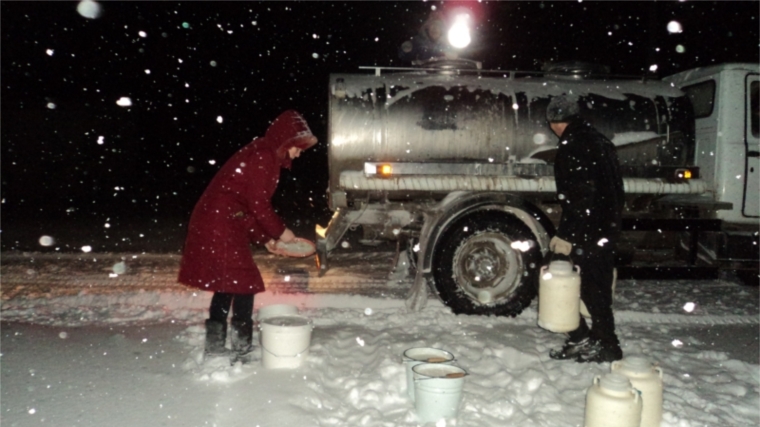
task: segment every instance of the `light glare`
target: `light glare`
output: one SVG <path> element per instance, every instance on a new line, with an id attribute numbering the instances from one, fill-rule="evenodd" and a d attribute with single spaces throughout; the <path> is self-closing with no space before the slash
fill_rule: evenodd
<path id="1" fill-rule="evenodd" d="M 450 29 L 449 28 L 448 37 L 449 43 L 455 48 L 460 49 L 466 47 L 471 43 L 471 39 L 469 27 L 468 28 L 469 15 L 465 14 L 460 14 L 456 16 L 454 23 Z"/>

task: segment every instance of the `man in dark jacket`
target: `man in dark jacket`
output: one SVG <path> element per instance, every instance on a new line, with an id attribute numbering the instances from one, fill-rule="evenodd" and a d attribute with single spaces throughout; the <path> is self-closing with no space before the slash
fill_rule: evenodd
<path id="1" fill-rule="evenodd" d="M 233 360 L 249 361 L 252 348 L 252 316 L 254 295 L 265 290 L 261 275 L 253 260 L 249 245 L 264 245 L 276 240 L 291 242 L 296 237 L 275 212 L 271 204 L 271 199 L 276 190 L 282 168 L 290 168 L 292 160 L 299 157 L 301 151 L 318 143 L 302 116 L 290 109 L 279 115 L 269 127 L 264 137 L 256 138 L 233 155 L 216 174 L 196 205 L 190 219 L 178 277 L 179 282 L 191 287 L 213 292 L 206 327 L 205 356 L 229 356 L 225 346 L 228 313 L 232 307 L 232 334 L 231 339 Z"/>
<path id="2" fill-rule="evenodd" d="M 555 359 L 574 359 L 580 362 L 607 362 L 622 359 L 622 351 L 616 334 L 612 309 L 612 292 L 615 249 L 620 233 L 621 217 L 624 204 L 624 190 L 615 145 L 580 117 L 578 101 L 568 96 L 553 97 L 547 108 L 547 120 L 552 131 L 560 138 L 554 166 L 557 196 L 563 209 L 557 233 L 549 243 L 552 252 L 568 256 L 580 267 L 581 283 L 581 298 L 587 308 L 592 320 L 592 330 L 588 327 L 583 317 L 578 329 L 569 333 L 565 345 L 560 349 L 551 351 L 550 356 Z"/>

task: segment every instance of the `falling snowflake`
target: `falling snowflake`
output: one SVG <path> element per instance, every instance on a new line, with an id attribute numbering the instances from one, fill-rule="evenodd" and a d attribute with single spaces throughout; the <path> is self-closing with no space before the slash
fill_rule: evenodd
<path id="1" fill-rule="evenodd" d="M 54 245 L 55 241 L 53 237 L 46 235 L 44 235 L 39 238 L 39 244 L 42 246 L 49 246 Z"/>
<path id="2" fill-rule="evenodd" d="M 101 14 L 102 9 L 100 5 L 96 2 L 91 0 L 83 0 L 78 3 L 77 8 L 77 12 L 83 17 L 90 19 L 97 19 Z"/>
<path id="3" fill-rule="evenodd" d="M 677 33 L 681 33 L 683 32 L 683 28 L 681 24 L 679 22 L 675 21 L 670 21 L 667 25 L 667 29 L 669 33 L 673 34 Z"/>

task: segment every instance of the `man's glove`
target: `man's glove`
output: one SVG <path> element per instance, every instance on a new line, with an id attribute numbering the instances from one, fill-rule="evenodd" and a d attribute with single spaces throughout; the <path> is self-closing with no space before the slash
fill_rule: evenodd
<path id="1" fill-rule="evenodd" d="M 572 245 L 571 243 L 556 236 L 554 236 L 549 243 L 549 247 L 552 252 L 569 256 L 572 250 Z"/>

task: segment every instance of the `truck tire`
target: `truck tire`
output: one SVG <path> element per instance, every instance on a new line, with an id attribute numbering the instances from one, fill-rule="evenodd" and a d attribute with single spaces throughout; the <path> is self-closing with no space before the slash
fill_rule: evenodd
<path id="1" fill-rule="evenodd" d="M 475 213 L 459 220 L 448 229 L 436 245 L 433 261 L 433 276 L 436 289 L 441 300 L 457 314 L 516 316 L 530 303 L 537 294 L 541 257 L 540 248 L 533 233 L 522 221 L 504 212 L 491 210 Z"/>

